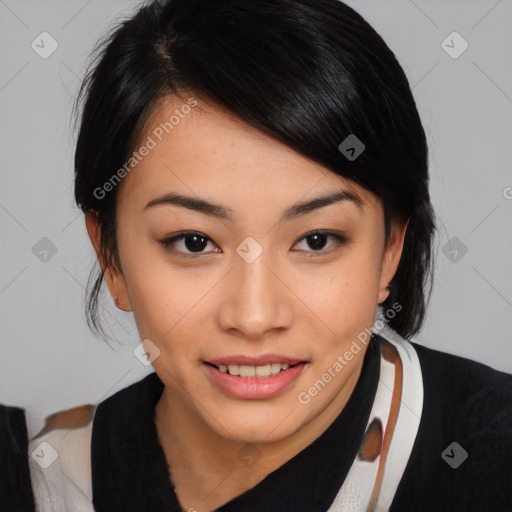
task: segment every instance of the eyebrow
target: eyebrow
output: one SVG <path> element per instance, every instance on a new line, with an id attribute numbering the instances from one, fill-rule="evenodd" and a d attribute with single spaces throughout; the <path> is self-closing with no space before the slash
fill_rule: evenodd
<path id="1" fill-rule="evenodd" d="M 204 199 L 173 193 L 168 193 L 163 196 L 154 199 L 148 202 L 144 208 L 145 211 L 153 207 L 165 205 L 172 205 L 179 206 L 214 217 L 228 220 L 232 219 L 233 210 L 224 206 L 212 203 Z M 297 203 L 286 209 L 281 215 L 280 222 L 290 220 L 309 213 L 320 208 L 344 201 L 349 201 L 355 204 L 363 212 L 363 201 L 359 195 L 353 192 L 346 190 L 342 190 L 331 194 L 315 198 L 309 201 Z"/>

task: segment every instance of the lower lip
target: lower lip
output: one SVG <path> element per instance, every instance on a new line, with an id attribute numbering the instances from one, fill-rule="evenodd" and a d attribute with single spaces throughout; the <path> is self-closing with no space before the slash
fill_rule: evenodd
<path id="1" fill-rule="evenodd" d="M 215 367 L 205 363 L 203 365 L 206 369 L 216 385 L 220 387 L 223 391 L 232 397 L 244 399 L 261 399 L 273 397 L 281 392 L 298 379 L 307 364 L 303 362 L 295 365 L 273 376 L 261 378 L 233 376 L 227 373 L 222 372 Z"/>

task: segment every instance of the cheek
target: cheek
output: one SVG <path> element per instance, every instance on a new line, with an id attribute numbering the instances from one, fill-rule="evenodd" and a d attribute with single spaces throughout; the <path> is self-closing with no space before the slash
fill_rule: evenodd
<path id="1" fill-rule="evenodd" d="M 156 344 L 170 350 L 183 340 L 187 347 L 191 346 L 190 341 L 212 324 L 212 311 L 223 301 L 218 295 L 223 289 L 223 283 L 219 283 L 220 273 L 208 265 L 180 269 L 170 264 L 163 255 L 156 257 L 154 252 L 145 252 L 142 247 L 123 265 L 137 327 L 141 337 L 154 340 Z M 335 261 L 327 265 L 307 265 L 293 270 L 286 279 L 293 291 L 286 300 L 298 301 L 296 306 L 302 311 L 301 317 L 315 323 L 321 322 L 343 339 L 347 339 L 372 323 L 376 308 L 380 270 L 379 248 L 369 240 L 359 240 Z"/>
<path id="2" fill-rule="evenodd" d="M 160 259 L 153 258 L 153 262 L 149 267 L 140 265 L 136 263 L 131 265 L 126 275 L 134 316 L 140 336 L 151 339 L 160 347 L 165 346 L 167 351 L 172 350 L 180 344 L 184 344 L 187 348 L 194 345 L 191 341 L 201 330 L 201 326 L 207 326 L 207 315 L 212 299 L 215 300 L 212 290 L 218 280 L 212 272 L 205 269 L 194 269 L 180 270 L 172 267 L 164 258 Z"/>
<path id="3" fill-rule="evenodd" d="M 145 258 L 139 256 L 126 262 L 125 277 L 135 319 L 141 337 L 155 338 L 160 339 L 173 327 L 184 314 L 186 305 L 183 295 L 185 288 L 178 275 L 170 273 L 169 268 L 162 265 L 160 261 L 151 258 L 145 261 L 151 261 L 150 266 L 144 263 Z"/>
<path id="4" fill-rule="evenodd" d="M 141 279 L 132 284 L 132 292 L 136 297 L 135 303 L 132 302 L 134 316 L 140 339 L 150 339 L 160 351 L 159 356 L 151 362 L 154 370 L 161 375 L 178 376 L 180 372 L 187 368 L 187 364 L 196 360 L 197 356 L 194 351 L 198 333 L 193 330 L 191 324 L 187 322 L 194 310 L 188 305 L 189 299 L 184 298 L 177 288 L 182 284 L 175 278 L 171 285 L 167 285 L 165 280 L 159 279 L 156 269 L 151 279 Z M 193 322 L 194 326 L 202 323 Z M 173 387 L 174 381 L 168 383 Z"/>
<path id="5" fill-rule="evenodd" d="M 372 324 L 377 304 L 377 297 L 379 281 L 379 259 L 370 251 L 355 251 L 350 255 L 331 266 L 320 274 L 316 274 L 309 279 L 301 279 L 302 292 L 298 295 L 306 298 L 305 303 L 331 330 L 342 338 L 349 337 Z"/>

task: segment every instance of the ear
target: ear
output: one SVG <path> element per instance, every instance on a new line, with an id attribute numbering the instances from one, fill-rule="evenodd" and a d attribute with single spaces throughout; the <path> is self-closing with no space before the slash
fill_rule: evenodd
<path id="1" fill-rule="evenodd" d="M 391 228 L 391 232 L 389 241 L 383 256 L 381 271 L 380 285 L 378 299 L 378 303 L 384 302 L 388 297 L 390 292 L 388 286 L 395 274 L 401 258 L 406 230 L 410 219 L 409 218 L 405 221 L 393 221 Z"/>
<path id="2" fill-rule="evenodd" d="M 88 234 L 97 256 L 100 265 L 104 273 L 104 277 L 111 295 L 118 308 L 128 312 L 132 309 L 125 280 L 121 271 L 108 266 L 104 260 L 100 250 L 100 242 L 101 232 L 96 211 L 90 210 L 85 213 L 85 221 Z"/>

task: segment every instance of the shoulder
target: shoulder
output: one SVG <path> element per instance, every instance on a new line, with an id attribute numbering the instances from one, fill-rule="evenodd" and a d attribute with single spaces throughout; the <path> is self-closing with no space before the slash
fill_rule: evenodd
<path id="1" fill-rule="evenodd" d="M 137 412 L 135 405 L 145 404 L 154 400 L 155 394 L 159 396 L 164 385 L 154 371 L 143 378 L 120 390 L 98 404 L 97 409 L 97 414 L 108 412 L 112 414 L 120 413 L 124 414 L 131 411 Z"/>
<path id="2" fill-rule="evenodd" d="M 39 512 L 63 512 L 71 510 L 76 510 L 82 512 L 93 512 L 90 464 L 90 443 L 92 426 L 95 407 L 91 405 L 85 405 L 58 412 L 46 418 L 46 423 L 43 429 L 29 441 L 29 465 L 36 504 Z"/>
<path id="3" fill-rule="evenodd" d="M 16 454 L 20 449 L 26 452 L 27 438 L 27 431 L 25 419 L 25 414 L 23 409 L 17 407 L 7 406 L 0 404 L 0 456 L 1 460 L 10 460 L 14 458 Z"/>
<path id="4" fill-rule="evenodd" d="M 82 512 L 93 512 L 92 495 L 92 444 L 96 432 L 96 445 L 108 449 L 109 440 L 136 432 L 140 407 L 147 403 L 150 407 L 153 394 L 163 385 L 154 372 L 144 378 L 122 389 L 95 405 L 88 404 L 58 412 L 47 417 L 44 428 L 29 441 L 29 464 L 36 503 L 39 512 L 67 512 L 71 510 Z M 127 424 L 133 428 L 126 429 Z"/>
<path id="5" fill-rule="evenodd" d="M 110 396 L 97 405 L 94 418 L 93 442 L 107 450 L 113 450 L 118 445 L 121 438 L 129 442 L 129 438 L 136 438 L 142 434 L 141 418 L 153 414 L 154 407 L 160 396 L 164 386 L 157 374 L 153 372 Z M 129 430 L 125 427 L 130 424 Z"/>
<path id="6" fill-rule="evenodd" d="M 495 369 L 482 363 L 459 356 L 449 354 L 412 343 L 418 354 L 422 371 L 424 386 L 423 429 L 420 433 L 426 437 L 426 429 L 436 430 L 438 438 L 448 441 L 448 435 L 462 446 L 475 463 L 478 461 L 481 470 L 485 469 L 488 479 L 508 472 L 508 485 L 512 484 L 512 396 L 512 375 Z M 432 439 L 436 437 L 435 433 L 430 433 L 428 437 Z"/>
<path id="7" fill-rule="evenodd" d="M 512 374 L 502 372 L 482 363 L 463 357 L 446 353 L 423 346 L 417 343 L 412 342 L 420 361 L 423 376 L 425 392 L 425 405 L 427 412 L 434 410 L 439 414 L 443 408 L 447 416 L 463 420 L 461 429 L 478 428 L 478 432 L 474 431 L 475 436 L 486 434 L 498 436 L 500 432 L 512 436 L 511 422 L 512 418 Z"/>
<path id="8" fill-rule="evenodd" d="M 18 425 L 22 425 L 25 423 L 25 419 L 24 410 L 20 408 L 6 405 L 0 404 L 0 427 L 5 430 L 11 424 Z"/>
<path id="9" fill-rule="evenodd" d="M 0 405 L 0 510 L 13 510 L 26 511 L 33 510 L 33 498 L 29 474 L 27 451 L 28 442 L 25 412 L 22 408 Z"/>
<path id="10" fill-rule="evenodd" d="M 421 368 L 424 391 L 423 408 L 418 432 L 411 456 L 397 492 L 391 511 L 408 510 L 497 511 L 512 510 L 512 390 L 512 375 L 498 370 L 479 362 L 426 347 L 410 340 L 418 356 Z"/>

